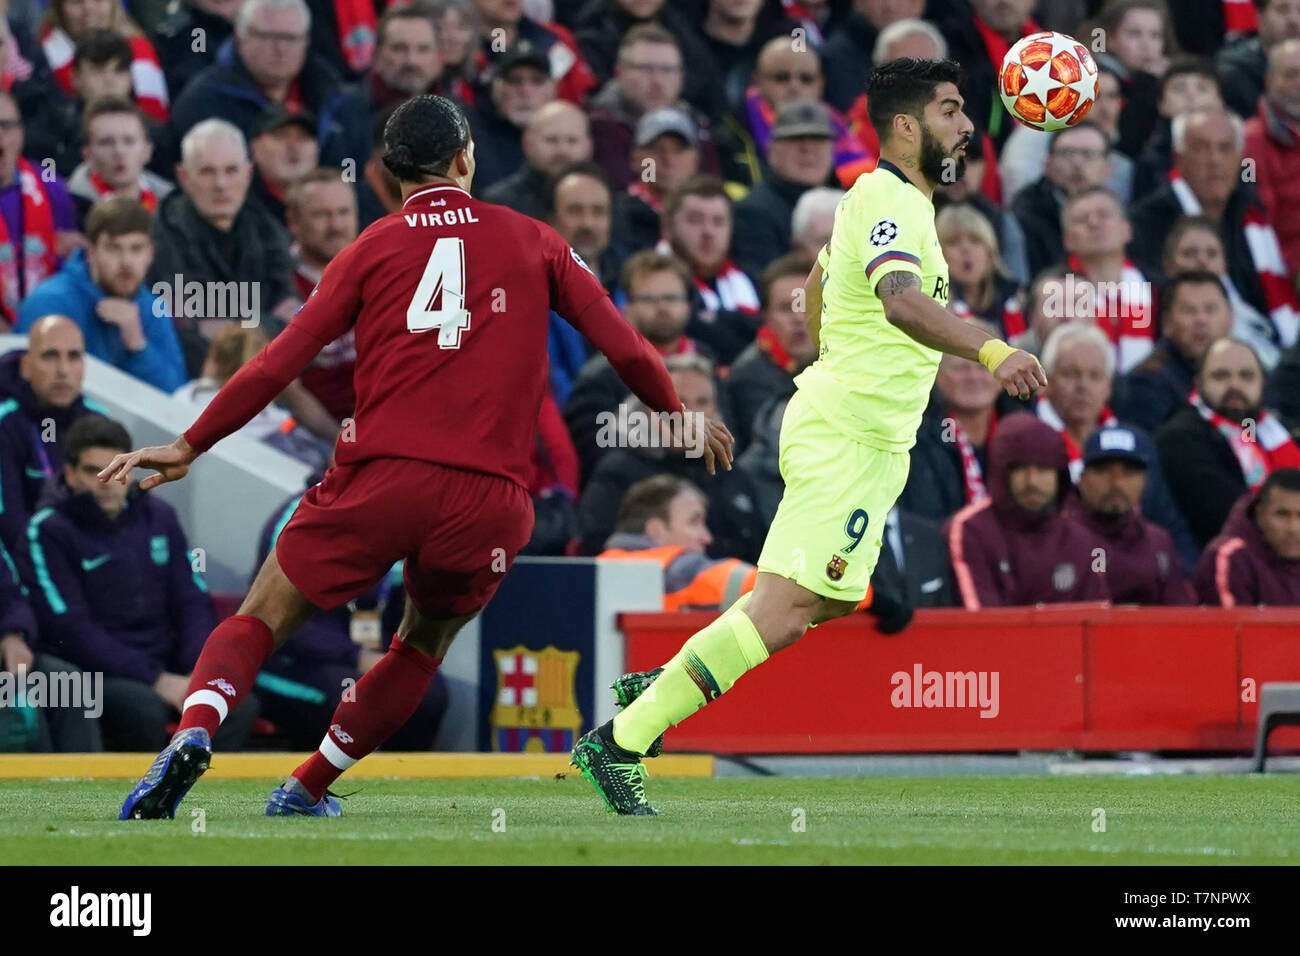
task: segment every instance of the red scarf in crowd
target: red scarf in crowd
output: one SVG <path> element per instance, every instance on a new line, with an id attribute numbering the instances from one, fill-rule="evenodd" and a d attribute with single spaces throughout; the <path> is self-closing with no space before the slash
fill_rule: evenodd
<path id="1" fill-rule="evenodd" d="M 644 182 L 637 180 L 631 183 L 628 187 L 628 194 L 639 198 L 656 213 L 662 213 L 662 202 L 648 187 Z"/>
<path id="2" fill-rule="evenodd" d="M 955 417 L 948 415 L 945 421 L 951 421 L 954 429 L 954 438 L 961 456 L 966 505 L 976 503 L 988 497 L 987 489 L 983 479 L 983 470 L 972 442 Z M 997 422 L 996 412 L 991 412 L 989 426 L 985 441 L 985 448 L 992 438 Z"/>
<path id="3" fill-rule="evenodd" d="M 1222 5 L 1225 28 L 1225 32 L 1229 38 L 1256 33 L 1257 28 L 1257 14 L 1254 0 L 1222 0 Z"/>
<path id="4" fill-rule="evenodd" d="M 756 335 L 756 342 L 760 350 L 766 354 L 773 364 L 792 375 L 797 371 L 801 363 L 782 346 L 775 333 L 765 324 L 758 331 Z"/>
<path id="5" fill-rule="evenodd" d="M 1156 338 L 1155 312 L 1150 292 L 1150 285 L 1141 271 L 1129 260 L 1125 258 L 1120 274 L 1118 294 L 1111 302 L 1109 296 L 1094 295 L 1095 322 L 1114 345 L 1116 369 L 1119 373 L 1127 372 L 1143 361 L 1153 350 Z M 1092 282 L 1080 260 L 1071 254 L 1067 260 L 1069 269 L 1081 280 Z"/>
<path id="6" fill-rule="evenodd" d="M 1252 435 L 1244 423 L 1235 422 L 1210 408 L 1195 390 L 1188 399 L 1203 419 L 1211 423 L 1223 436 L 1237 458 L 1246 484 L 1251 491 L 1257 491 L 1271 472 L 1279 468 L 1300 468 L 1300 451 L 1285 427 L 1266 410 L 1261 410 Z"/>
<path id="7" fill-rule="evenodd" d="M 335 19 L 339 38 L 345 62 L 352 73 L 360 74 L 371 66 L 375 46 L 377 21 L 374 7 L 370 0 L 333 0 Z"/>
<path id="8" fill-rule="evenodd" d="M 20 186 L 23 233 L 21 237 L 21 277 L 19 273 L 19 253 L 10 236 L 4 218 L 0 215 L 0 304 L 7 318 L 12 320 L 24 291 L 30 292 L 41 282 L 55 272 L 57 264 L 54 224 L 51 203 L 39 176 L 28 161 L 20 158 L 17 163 L 16 174 Z"/>
<path id="9" fill-rule="evenodd" d="M 1295 342 L 1300 332 L 1300 304 L 1294 287 L 1288 279 L 1288 270 L 1275 232 L 1262 205 L 1256 199 L 1246 210 L 1244 232 L 1253 265 L 1258 275 L 1264 294 L 1268 312 L 1282 343 Z M 1201 215 L 1201 205 L 1180 172 L 1175 168 L 1168 174 L 1175 196 L 1183 212 L 1189 215 Z"/>
<path id="10" fill-rule="evenodd" d="M 703 302 L 706 312 L 715 312 L 720 310 L 735 311 L 750 314 L 757 314 L 760 310 L 760 304 L 757 292 L 747 274 L 728 259 L 712 282 L 694 276 L 694 282 Z"/>
<path id="11" fill-rule="evenodd" d="M 164 73 L 155 51 L 146 37 L 138 33 L 126 35 L 133 57 L 130 72 L 135 100 L 145 114 L 160 123 L 168 120 L 168 92 Z M 41 35 L 41 48 L 59 87 L 69 96 L 76 96 L 72 80 L 75 45 L 71 37 L 60 28 L 45 26 Z"/>
<path id="12" fill-rule="evenodd" d="M 1067 452 L 1069 461 L 1069 471 L 1072 481 L 1077 482 L 1083 470 L 1082 450 L 1070 435 L 1060 415 L 1044 394 L 1040 394 L 1037 400 L 1036 411 L 1038 418 L 1062 435 Z M 1098 417 L 1097 427 L 1111 427 L 1120 424 L 1108 406 L 1104 406 Z"/>
<path id="13" fill-rule="evenodd" d="M 996 69 L 1000 69 L 1002 63 L 1010 49 L 1011 45 L 979 16 L 975 14 L 973 21 L 976 28 L 980 34 L 990 61 Z M 1044 31 L 1032 18 L 1026 18 L 1019 30 L 1020 38 Z"/>
<path id="14" fill-rule="evenodd" d="M 139 180 L 138 186 L 139 190 L 139 201 L 144 208 L 151 213 L 157 208 L 157 197 L 153 190 L 148 187 L 142 174 Z M 97 172 L 91 171 L 89 180 L 99 198 L 115 195 L 116 191 L 105 182 Z"/>

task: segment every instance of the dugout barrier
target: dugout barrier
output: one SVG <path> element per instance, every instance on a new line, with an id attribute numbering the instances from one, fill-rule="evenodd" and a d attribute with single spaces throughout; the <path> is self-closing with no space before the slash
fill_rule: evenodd
<path id="1" fill-rule="evenodd" d="M 738 682 L 732 690 L 667 734 L 665 750 L 742 754 L 1056 750 L 1101 751 L 1142 750 L 1250 752 L 1254 743 L 1259 686 L 1268 681 L 1300 681 L 1300 609 L 1142 608 L 1084 604 L 1007 609 L 918 611 L 910 628 L 896 636 L 879 635 L 866 615 L 855 615 L 824 624 Z M 672 657 L 688 637 L 715 617 L 706 613 L 620 614 L 627 670 L 649 670 Z M 1300 749 L 1300 728 L 1281 728 L 1272 735 L 1269 750 Z"/>

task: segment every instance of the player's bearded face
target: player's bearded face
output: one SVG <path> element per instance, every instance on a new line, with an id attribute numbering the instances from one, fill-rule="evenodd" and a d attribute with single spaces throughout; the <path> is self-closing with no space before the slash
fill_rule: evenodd
<path id="1" fill-rule="evenodd" d="M 958 136 L 952 144 L 946 146 L 941 138 L 932 134 L 929 127 L 923 124 L 921 128 L 922 135 L 919 162 L 921 172 L 931 183 L 954 182 L 965 176 L 966 160 L 964 152 L 958 151 L 969 142 L 969 137 L 965 135 Z"/>

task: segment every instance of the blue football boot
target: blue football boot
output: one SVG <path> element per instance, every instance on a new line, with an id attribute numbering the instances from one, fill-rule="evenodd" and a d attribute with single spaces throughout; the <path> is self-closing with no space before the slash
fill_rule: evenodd
<path id="1" fill-rule="evenodd" d="M 118 819 L 173 819 L 178 804 L 210 764 L 212 749 L 209 733 L 202 728 L 191 728 L 177 732 L 124 802 Z"/>

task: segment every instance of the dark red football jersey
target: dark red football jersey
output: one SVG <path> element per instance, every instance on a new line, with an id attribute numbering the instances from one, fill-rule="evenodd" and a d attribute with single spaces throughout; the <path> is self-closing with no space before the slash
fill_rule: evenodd
<path id="1" fill-rule="evenodd" d="M 504 207 L 479 201 L 455 185 L 438 185 L 413 192 L 402 209 L 372 224 L 327 266 L 315 290 L 287 328 L 231 379 L 184 437 L 201 452 L 248 421 L 305 368 L 321 349 L 352 327 L 356 344 L 356 410 L 335 448 L 340 465 L 378 458 L 411 458 L 509 477 L 526 487 L 539 407 L 547 381 L 547 335 L 549 310 L 555 310 L 607 356 L 629 387 L 655 411 L 681 410 L 671 380 L 654 348 L 620 316 L 599 282 L 569 246 L 550 226 Z"/>

